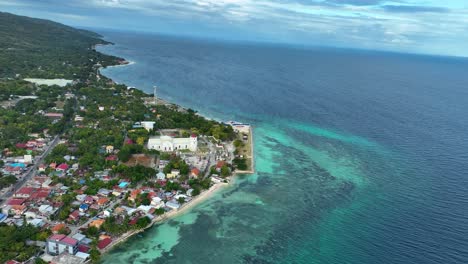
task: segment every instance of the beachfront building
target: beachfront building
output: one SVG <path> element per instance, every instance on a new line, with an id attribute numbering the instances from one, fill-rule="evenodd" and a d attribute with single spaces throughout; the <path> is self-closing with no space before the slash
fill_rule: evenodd
<path id="1" fill-rule="evenodd" d="M 197 136 L 193 134 L 188 138 L 175 138 L 168 136 L 160 136 L 150 137 L 147 145 L 148 149 L 154 149 L 159 151 L 168 152 L 179 150 L 185 150 L 196 151 L 198 143 L 197 140 Z"/>
<path id="2" fill-rule="evenodd" d="M 75 239 L 62 234 L 54 234 L 47 239 L 47 244 L 46 248 L 48 253 L 51 255 L 58 255 L 64 252 L 68 253 L 72 255 L 76 254 L 78 250 L 78 241 Z"/>

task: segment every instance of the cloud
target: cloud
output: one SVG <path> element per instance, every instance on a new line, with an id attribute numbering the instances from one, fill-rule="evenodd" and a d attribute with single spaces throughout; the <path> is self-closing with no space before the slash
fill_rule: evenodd
<path id="1" fill-rule="evenodd" d="M 376 5 L 380 4 L 384 2 L 383 0 L 326 0 L 325 3 L 328 3 L 336 5 L 348 5 L 363 6 L 367 6 Z"/>
<path id="2" fill-rule="evenodd" d="M 421 6 L 401 5 L 383 5 L 382 7 L 385 11 L 389 12 L 400 13 L 446 13 L 451 12 L 449 8 L 430 6 Z"/>
<path id="3" fill-rule="evenodd" d="M 309 45 L 329 45 L 412 51 L 418 51 L 423 47 L 429 50 L 444 50 L 438 46 L 443 44 L 463 50 L 468 54 L 468 26 L 468 9 L 456 5 L 450 1 L 422 0 L 91 0 L 87 1 L 75 0 L 20 0 L 12 1 L 0 0 L 0 8 L 8 10 L 17 10 L 19 13 L 44 17 L 75 25 L 92 26 L 97 24 L 101 26 L 168 33 L 227 38 L 299 43 Z M 450 12 L 450 16 L 440 14 Z"/>

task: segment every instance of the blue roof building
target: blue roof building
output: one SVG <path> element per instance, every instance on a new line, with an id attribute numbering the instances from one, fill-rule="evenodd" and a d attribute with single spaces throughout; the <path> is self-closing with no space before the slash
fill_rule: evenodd
<path id="1" fill-rule="evenodd" d="M 89 205 L 85 204 L 81 204 L 79 208 L 80 211 L 83 212 L 88 210 L 89 209 Z"/>
<path id="2" fill-rule="evenodd" d="M 0 223 L 4 221 L 5 219 L 6 221 L 7 215 L 0 213 Z"/>

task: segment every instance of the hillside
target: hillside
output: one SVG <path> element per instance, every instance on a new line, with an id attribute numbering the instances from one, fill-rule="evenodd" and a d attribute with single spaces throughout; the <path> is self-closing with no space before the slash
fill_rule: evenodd
<path id="1" fill-rule="evenodd" d="M 0 12 L 0 78 L 9 77 L 14 77 L 17 73 L 24 77 L 63 78 L 75 79 L 80 78 L 80 75 L 89 72 L 89 68 L 98 61 L 105 65 L 115 63 L 117 58 L 100 54 L 93 50 L 92 46 L 96 44 L 108 44 L 97 34 L 89 31 L 77 29 L 58 23 L 47 20 L 26 17 Z"/>

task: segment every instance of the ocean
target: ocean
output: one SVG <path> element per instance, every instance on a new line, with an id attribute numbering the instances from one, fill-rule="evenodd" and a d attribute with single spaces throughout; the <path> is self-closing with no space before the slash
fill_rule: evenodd
<path id="1" fill-rule="evenodd" d="M 154 84 L 158 86 L 158 96 L 175 103 L 195 109 L 206 116 L 220 120 L 234 120 L 254 124 L 256 174 L 238 176 L 232 185 L 183 215 L 154 227 L 120 245 L 102 258 L 104 263 L 405 263 L 468 263 L 468 59 L 326 48 L 309 48 L 267 44 L 238 43 L 134 33 L 102 31 L 103 36 L 116 45 L 99 47 L 99 51 L 123 57 L 135 63 L 127 66 L 103 69 L 102 73 L 118 82 L 152 93 Z"/>

